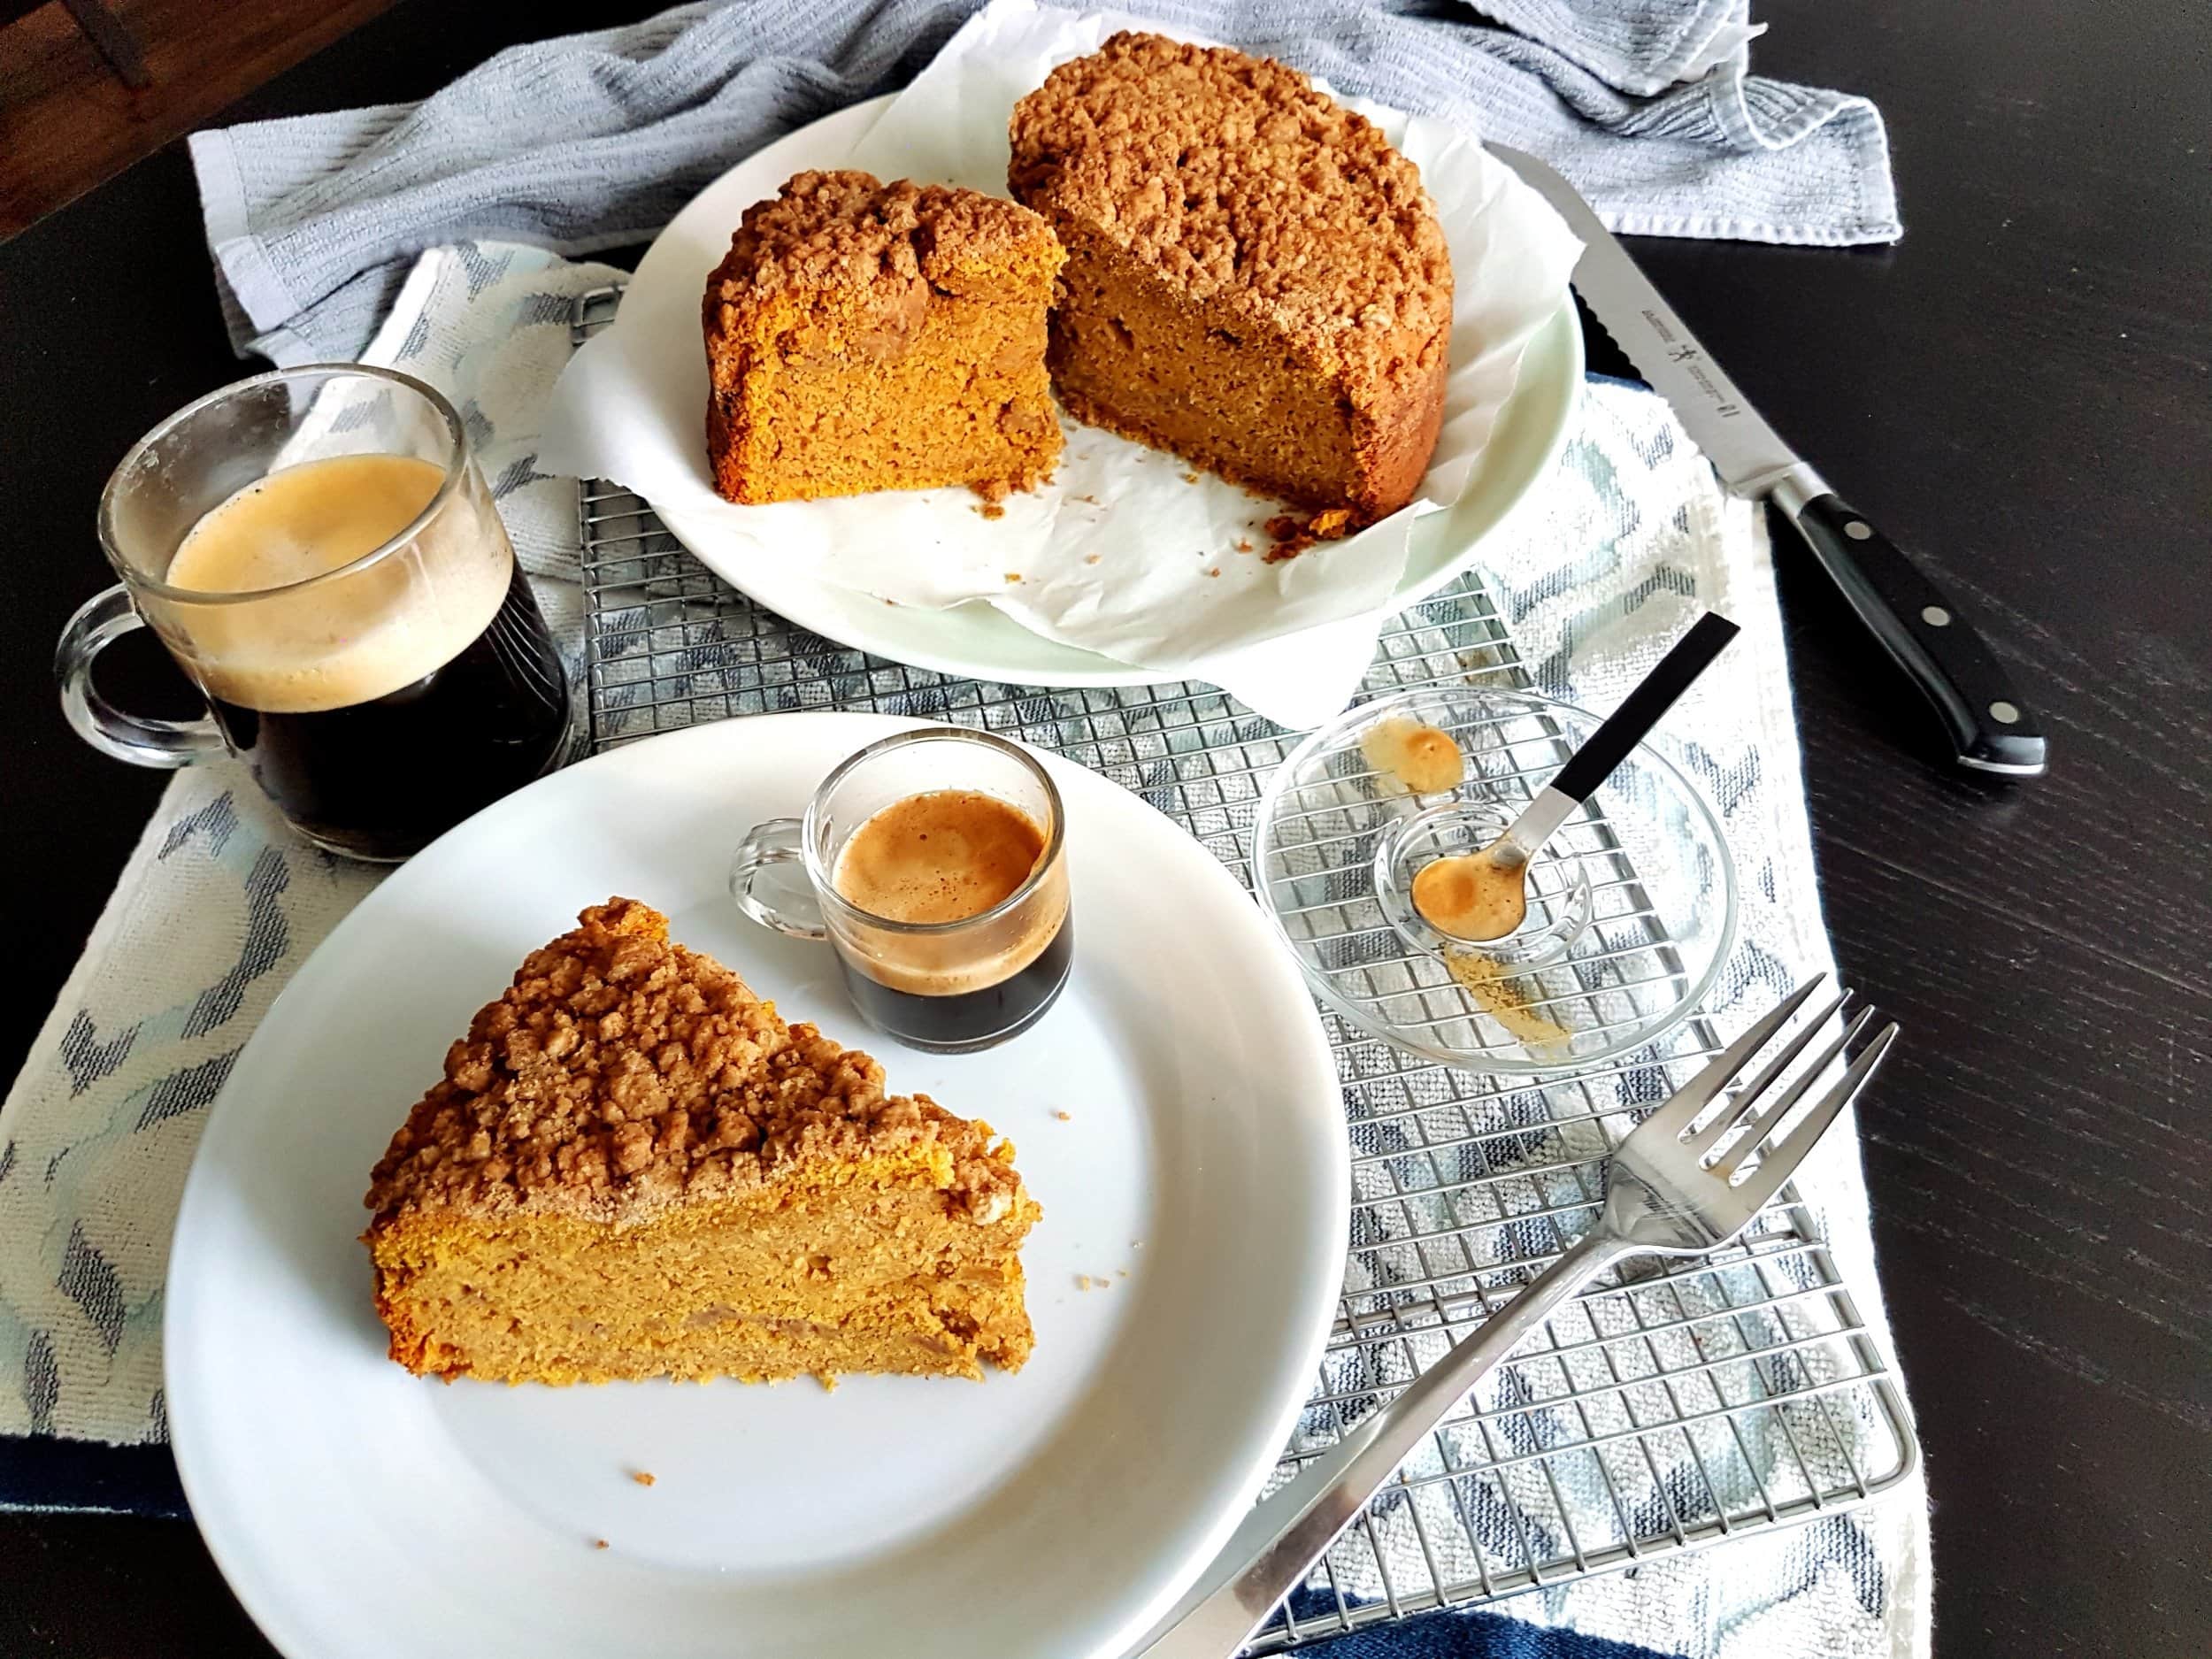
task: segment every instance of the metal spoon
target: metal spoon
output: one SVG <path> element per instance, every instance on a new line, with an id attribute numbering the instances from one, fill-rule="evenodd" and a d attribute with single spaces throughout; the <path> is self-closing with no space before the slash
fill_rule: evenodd
<path id="1" fill-rule="evenodd" d="M 1526 915 L 1525 874 L 1532 856 L 1653 729 L 1663 716 L 1739 632 L 1737 625 L 1709 611 L 1672 647 L 1497 839 L 1477 853 L 1436 858 L 1416 873 L 1410 892 L 1416 910 L 1431 925 L 1454 939 L 1487 942 L 1507 936 L 1521 926 Z"/>

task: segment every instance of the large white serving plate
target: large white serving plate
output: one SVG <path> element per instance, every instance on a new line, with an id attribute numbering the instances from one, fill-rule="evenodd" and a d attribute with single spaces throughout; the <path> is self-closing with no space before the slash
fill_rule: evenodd
<path id="1" fill-rule="evenodd" d="M 811 580 L 800 561 L 762 558 L 732 544 L 710 517 L 694 516 L 656 503 L 665 526 L 702 563 L 749 597 L 808 629 L 853 649 L 947 674 L 1054 687 L 1152 684 L 1159 673 L 1034 634 L 987 603 L 970 603 L 941 611 L 889 606 L 869 595 Z M 1396 602 L 1408 606 L 1454 580 L 1473 564 L 1481 543 L 1552 470 L 1566 436 L 1584 374 L 1582 339 L 1571 296 L 1562 293 L 1560 310 L 1527 346 L 1517 381 L 1465 492 L 1451 508 L 1417 519 Z M 841 166 L 895 94 L 839 111 L 755 153 L 709 186 L 669 223 L 641 261 L 623 299 L 624 308 L 695 318 L 707 276 L 722 259 L 746 207 L 775 193 L 796 171 Z M 703 353 L 691 369 L 697 384 L 685 389 L 688 405 L 705 410 L 708 390 Z"/>
<path id="2" fill-rule="evenodd" d="M 166 1287 L 166 1391 L 175 1453 L 194 1512 L 224 1573 L 272 1641 L 294 1659 L 419 1655 L 945 1655 L 1071 1659 L 1113 1654 L 1179 1594 L 1256 1494 L 1312 1384 L 1341 1272 L 1348 1217 L 1348 1154 L 1332 1060 L 1300 976 L 1238 884 L 1197 844 L 1135 796 L 1068 762 L 1046 757 L 1066 803 L 1078 950 L 1068 992 L 1031 1033 L 979 1056 L 928 1057 L 872 1038 L 845 1002 L 828 956 L 744 923 L 723 892 L 731 849 L 753 821 L 796 812 L 835 760 L 911 720 L 818 712 L 730 720 L 623 748 L 546 779 L 469 820 L 391 877 L 331 934 L 269 1011 L 211 1111 L 183 1198 Z M 1044 1216 L 1025 1250 L 1038 1348 L 1025 1371 L 981 1382 L 855 1377 L 839 1386 L 641 1384 L 560 1389 L 416 1379 L 386 1359 L 359 1233 L 367 1171 L 476 1008 L 500 991 L 524 955 L 612 893 L 667 910 L 678 938 L 730 964 L 787 1013 L 879 1054 L 897 1090 L 924 1092 L 1011 1135 Z"/>

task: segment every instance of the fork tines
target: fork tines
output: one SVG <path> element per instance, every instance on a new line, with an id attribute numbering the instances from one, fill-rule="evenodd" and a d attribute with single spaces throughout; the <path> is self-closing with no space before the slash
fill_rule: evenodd
<path id="1" fill-rule="evenodd" d="M 1667 1120 L 1676 1139 L 1713 1175 L 1733 1185 L 1741 1174 L 1747 1187 L 1770 1172 L 1770 1195 L 1837 1117 L 1862 1091 L 1899 1034 L 1899 1025 L 1887 1020 L 1876 1031 L 1877 1010 L 1870 1004 L 1857 1008 L 1839 1034 L 1783 1089 L 1775 1086 L 1853 996 L 1846 987 L 1786 1040 L 1751 1080 L 1708 1115 L 1708 1109 L 1727 1083 L 1781 1032 L 1825 976 L 1816 975 L 1739 1038 L 1654 1116 Z M 1793 1115 L 1808 1094 L 1855 1046 L 1858 1050 L 1835 1084 L 1801 1114 Z M 1744 1171 L 1755 1153 L 1761 1160 Z"/>

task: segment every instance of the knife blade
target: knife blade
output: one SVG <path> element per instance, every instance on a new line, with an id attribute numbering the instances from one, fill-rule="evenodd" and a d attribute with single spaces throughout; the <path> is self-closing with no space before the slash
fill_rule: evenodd
<path id="1" fill-rule="evenodd" d="M 1653 388 L 1666 400 L 1731 491 L 1755 501 L 1770 501 L 1792 522 L 1855 611 L 1932 704 L 1945 728 L 1958 764 L 1978 771 L 2016 776 L 2038 776 L 2047 769 L 2046 741 L 2040 725 L 1959 605 L 1939 590 L 1871 521 L 1842 501 L 1761 417 L 1571 184 L 1537 157 L 1494 142 L 1487 147 L 1558 211 L 1585 244 L 1571 284 Z"/>

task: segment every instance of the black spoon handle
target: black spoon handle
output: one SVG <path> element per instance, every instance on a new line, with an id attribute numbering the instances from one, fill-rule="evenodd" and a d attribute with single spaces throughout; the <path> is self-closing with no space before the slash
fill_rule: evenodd
<path id="1" fill-rule="evenodd" d="M 1709 611 L 1680 639 L 1562 768 L 1548 787 L 1578 803 L 1586 799 L 1612 772 L 1739 632 L 1738 625 Z"/>
<path id="2" fill-rule="evenodd" d="M 2046 770 L 2046 742 L 2039 724 L 1994 657 L 1950 599 L 1924 577 L 1893 543 L 1833 493 L 1824 493 L 1796 505 L 1788 514 L 1849 604 L 1932 705 L 1948 736 L 1958 764 L 1976 770 L 2021 776 L 2039 775 Z"/>

